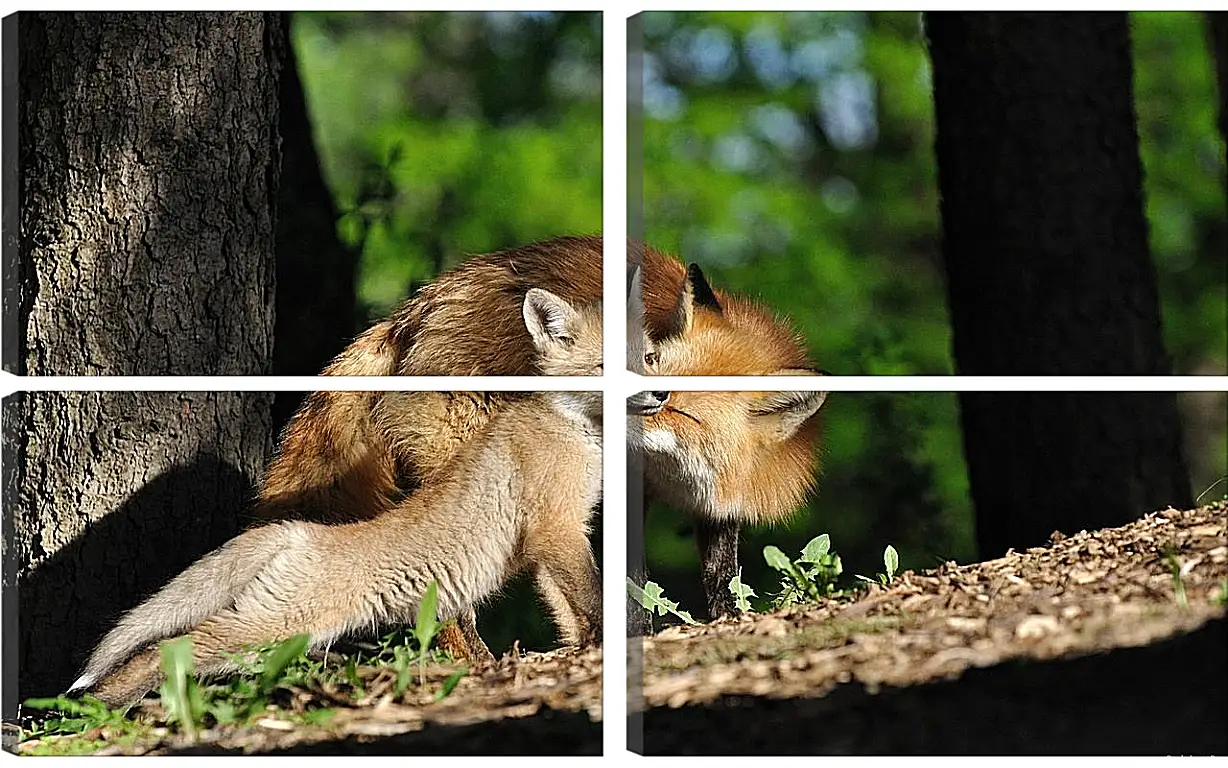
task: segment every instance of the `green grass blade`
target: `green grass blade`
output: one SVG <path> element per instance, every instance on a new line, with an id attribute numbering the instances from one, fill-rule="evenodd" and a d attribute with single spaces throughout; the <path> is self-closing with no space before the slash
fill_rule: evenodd
<path id="1" fill-rule="evenodd" d="M 264 662 L 264 668 L 260 681 L 260 692 L 265 695 L 275 689 L 287 667 L 295 660 L 304 655 L 309 643 L 309 634 L 297 634 L 279 643 L 270 650 Z"/>
<path id="2" fill-rule="evenodd" d="M 198 720 L 202 713 L 203 703 L 199 701 L 199 695 L 194 691 L 195 683 L 193 676 L 193 647 L 190 637 L 184 637 L 163 643 L 160 648 L 162 670 L 167 678 L 159 690 L 162 701 L 168 712 L 168 719 L 179 722 L 189 739 L 195 739 Z"/>

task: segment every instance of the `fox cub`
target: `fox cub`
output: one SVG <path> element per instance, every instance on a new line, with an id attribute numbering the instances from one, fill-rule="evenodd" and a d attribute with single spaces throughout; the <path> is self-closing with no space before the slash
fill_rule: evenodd
<path id="1" fill-rule="evenodd" d="M 456 617 L 499 589 L 512 574 L 530 568 L 567 645 L 601 641 L 601 582 L 588 538 L 591 515 L 601 496 L 602 393 L 537 393 L 504 404 L 479 435 L 464 444 L 440 479 L 373 519 L 340 525 L 285 520 L 250 529 L 192 565 L 154 596 L 125 615 L 97 647 L 71 690 L 87 689 L 112 706 L 134 702 L 160 683 L 158 641 L 185 634 L 192 639 L 196 672 L 214 676 L 234 669 L 233 655 L 249 647 L 307 632 L 312 647 L 322 647 L 344 634 L 412 622 L 427 585 L 437 581 L 440 617 Z M 558 375 L 599 374 L 603 356 L 600 303 L 577 308 L 547 290 L 531 289 L 524 296 L 522 314 L 542 371 Z"/>

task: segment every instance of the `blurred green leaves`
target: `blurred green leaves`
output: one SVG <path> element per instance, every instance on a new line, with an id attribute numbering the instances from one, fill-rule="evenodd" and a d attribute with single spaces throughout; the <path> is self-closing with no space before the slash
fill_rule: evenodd
<path id="1" fill-rule="evenodd" d="M 601 227 L 601 49 L 599 13 L 412 12 L 382 13 L 301 12 L 294 15 L 293 38 L 324 173 L 341 213 L 337 231 L 344 243 L 361 251 L 357 298 L 371 319 L 385 314 L 413 290 L 465 256 L 567 233 L 596 233 Z"/>

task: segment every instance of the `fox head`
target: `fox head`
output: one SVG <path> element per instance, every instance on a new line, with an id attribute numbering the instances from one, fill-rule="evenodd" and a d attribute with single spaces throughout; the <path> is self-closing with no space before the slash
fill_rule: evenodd
<path id="1" fill-rule="evenodd" d="M 688 513 L 711 518 L 734 518 L 747 522 L 771 522 L 796 511 L 814 485 L 818 420 L 814 417 L 826 398 L 825 392 L 673 392 L 658 412 L 642 417 L 627 433 L 633 448 L 644 453 L 649 485 L 654 496 Z M 816 375 L 812 369 L 790 367 L 797 358 L 797 348 L 779 344 L 779 329 L 764 334 L 756 323 L 732 323 L 698 267 L 690 265 L 666 331 L 655 347 L 654 372 L 660 375 Z"/>
<path id="2" fill-rule="evenodd" d="M 558 296 L 544 289 L 532 288 L 526 294 L 522 309 L 524 321 L 537 353 L 537 365 L 543 375 L 564 376 L 600 376 L 603 370 L 603 327 L 601 302 L 595 302 L 577 308 Z M 566 409 L 586 418 L 600 420 L 602 411 L 602 392 L 578 392 L 574 393 L 556 393 L 556 400 L 565 403 Z"/>
<path id="3" fill-rule="evenodd" d="M 627 337 L 627 366 L 630 371 L 641 374 L 654 374 L 656 370 L 657 355 L 655 342 L 651 339 L 646 330 L 642 275 L 642 269 L 637 265 L 633 268 L 630 292 L 628 296 Z M 640 392 L 628 398 L 627 407 L 628 415 L 645 416 L 659 412 L 669 396 L 669 392 Z M 633 418 L 628 425 L 629 429 L 636 429 L 640 424 Z"/>

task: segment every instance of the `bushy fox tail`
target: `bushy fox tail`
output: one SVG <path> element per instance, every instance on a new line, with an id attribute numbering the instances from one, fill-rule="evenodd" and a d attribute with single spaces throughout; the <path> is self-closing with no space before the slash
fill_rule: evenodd
<path id="1" fill-rule="evenodd" d="M 242 588 L 248 584 L 281 548 L 287 525 L 275 524 L 249 530 L 201 558 L 154 595 L 124 615 L 94 650 L 80 676 L 69 688 L 70 692 L 90 689 L 135 652 L 145 649 L 152 643 L 190 630 L 206 618 L 230 605 Z"/>

